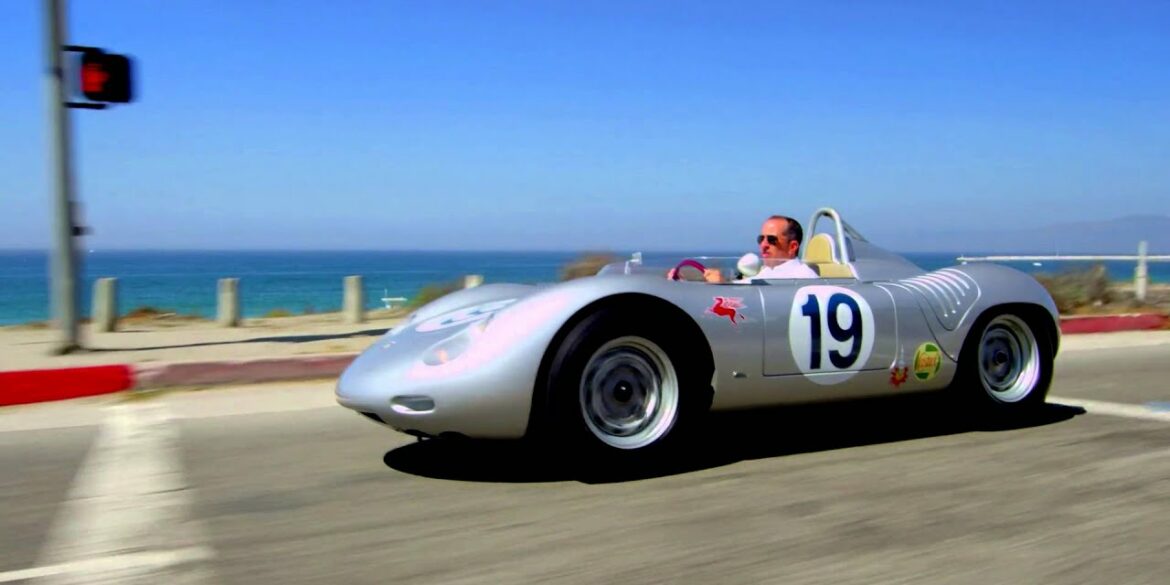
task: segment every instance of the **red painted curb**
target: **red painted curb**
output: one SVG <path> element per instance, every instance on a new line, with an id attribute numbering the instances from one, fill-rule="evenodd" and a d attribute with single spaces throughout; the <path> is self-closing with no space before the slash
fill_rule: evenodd
<path id="1" fill-rule="evenodd" d="M 1077 316 L 1073 317 L 1061 317 L 1061 330 L 1062 334 L 1096 333 L 1141 330 L 1153 330 L 1165 328 L 1170 319 L 1167 315 L 1155 313 L 1146 313 L 1142 314 Z"/>
<path id="2" fill-rule="evenodd" d="M 134 369 L 127 365 L 108 365 L 102 366 L 4 372 L 0 372 L 0 406 L 4 406 L 78 398 L 122 391 L 132 388 L 135 382 Z"/>

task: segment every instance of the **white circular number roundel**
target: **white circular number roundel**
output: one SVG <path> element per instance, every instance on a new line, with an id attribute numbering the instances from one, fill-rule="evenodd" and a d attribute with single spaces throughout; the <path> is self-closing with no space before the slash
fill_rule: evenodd
<path id="1" fill-rule="evenodd" d="M 850 378 L 863 368 L 871 353 L 874 341 L 874 319 L 871 309 L 863 297 L 851 290 L 835 286 L 810 286 L 797 290 L 791 310 L 788 329 L 790 348 L 797 367 L 810 380 L 819 384 L 837 384 Z"/>
<path id="2" fill-rule="evenodd" d="M 416 326 L 416 331 L 425 333 L 471 323 L 485 318 L 515 301 L 517 299 L 507 299 L 509 300 L 496 301 L 473 306 L 436 316 L 424 321 Z"/>

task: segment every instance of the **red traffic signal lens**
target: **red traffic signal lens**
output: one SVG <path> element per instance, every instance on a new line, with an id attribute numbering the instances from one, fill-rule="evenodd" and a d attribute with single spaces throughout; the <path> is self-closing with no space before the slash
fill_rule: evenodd
<path id="1" fill-rule="evenodd" d="M 82 54 L 80 73 L 80 81 L 82 92 L 88 99 L 99 102 L 124 103 L 129 102 L 133 99 L 131 83 L 131 62 L 126 56 L 95 51 L 88 51 Z"/>
<path id="2" fill-rule="evenodd" d="M 103 67 L 101 63 L 89 63 L 82 66 L 82 89 L 85 94 L 101 94 L 105 88 L 110 77 Z"/>

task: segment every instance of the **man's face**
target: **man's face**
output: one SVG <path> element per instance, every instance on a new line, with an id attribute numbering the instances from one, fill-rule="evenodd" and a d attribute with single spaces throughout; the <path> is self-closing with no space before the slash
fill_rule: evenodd
<path id="1" fill-rule="evenodd" d="M 769 266 L 794 258 L 799 245 L 797 242 L 788 239 L 785 234 L 788 221 L 779 219 L 769 219 L 763 225 L 757 239 L 761 256 Z"/>

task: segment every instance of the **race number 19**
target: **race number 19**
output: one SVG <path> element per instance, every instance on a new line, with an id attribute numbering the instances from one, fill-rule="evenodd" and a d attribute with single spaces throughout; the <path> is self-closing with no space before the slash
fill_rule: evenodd
<path id="1" fill-rule="evenodd" d="M 829 298 L 826 311 L 822 316 L 819 299 L 815 296 L 808 296 L 802 308 L 802 315 L 809 319 L 809 333 L 811 341 L 810 362 L 810 369 L 816 370 L 821 368 L 822 358 L 822 326 L 827 325 L 828 332 L 837 341 L 851 344 L 850 350 L 844 354 L 836 350 L 829 351 L 829 357 L 835 369 L 847 369 L 857 361 L 864 333 L 864 327 L 861 317 L 861 310 L 858 302 L 846 294 L 834 293 Z M 848 326 L 842 327 L 837 311 L 843 306 L 848 308 Z"/>
<path id="2" fill-rule="evenodd" d="M 826 383 L 836 383 L 849 377 L 864 366 L 871 352 L 874 340 L 872 311 L 865 299 L 847 288 L 830 286 L 812 286 L 800 289 L 795 296 L 789 323 L 789 339 L 793 358 L 801 372 L 807 374 L 838 373 L 821 380 Z"/>

